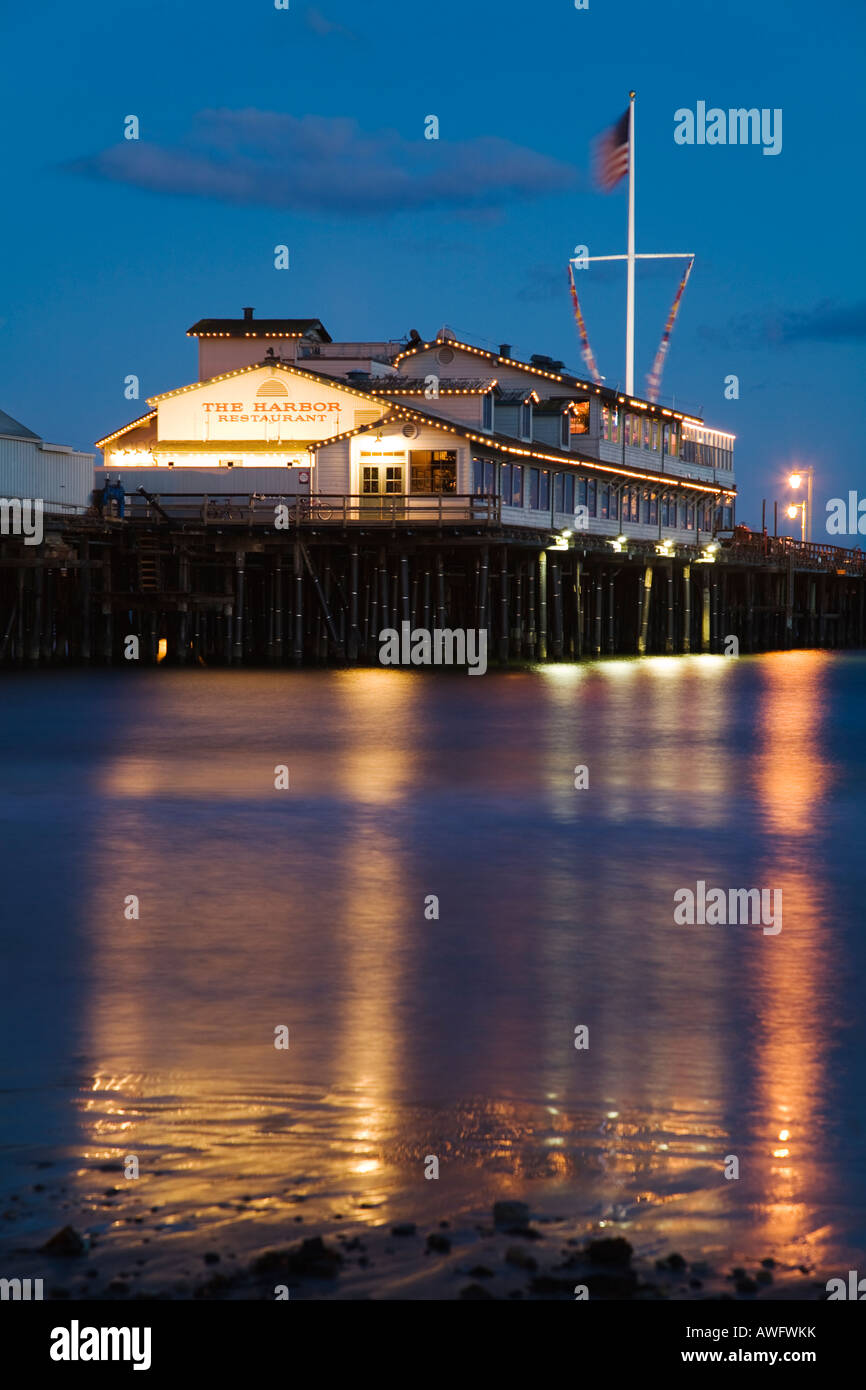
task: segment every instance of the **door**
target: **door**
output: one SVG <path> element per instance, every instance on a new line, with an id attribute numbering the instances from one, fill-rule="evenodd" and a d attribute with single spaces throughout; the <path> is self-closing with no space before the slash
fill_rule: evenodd
<path id="1" fill-rule="evenodd" d="M 404 467 L 402 463 L 365 463 L 360 464 L 360 509 L 363 516 L 369 518 L 376 517 L 384 520 L 403 517 Z"/>

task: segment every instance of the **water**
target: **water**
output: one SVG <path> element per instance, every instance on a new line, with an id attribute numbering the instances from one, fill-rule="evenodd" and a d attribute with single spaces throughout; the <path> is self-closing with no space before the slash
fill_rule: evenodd
<path id="1" fill-rule="evenodd" d="M 148 1229 L 146 1278 L 229 1236 L 235 1251 L 262 1249 L 304 1206 L 325 1233 L 340 1219 L 374 1225 L 481 1211 L 510 1195 L 586 1229 L 608 1222 L 648 1253 L 674 1248 L 723 1261 L 744 1252 L 840 1273 L 863 1264 L 866 1230 L 864 966 L 866 657 L 804 652 L 748 658 L 655 658 L 467 676 L 397 672 L 100 672 L 6 677 L 2 697 L 2 935 L 0 1255 L 32 1246 L 69 1220 L 129 1261 Z M 784 927 L 675 925 L 672 895 L 695 884 L 782 889 Z M 123 1183 L 125 1156 L 138 1157 L 140 1180 Z M 289 766 L 290 789 L 274 790 L 276 765 Z M 440 1181 L 424 1181 L 427 1156 L 439 1157 Z M 589 1027 L 589 1050 L 574 1049 L 576 1026 Z M 589 767 L 589 788 L 574 789 L 577 764 Z M 278 1026 L 289 1027 L 289 1050 L 273 1047 Z M 738 1157 L 740 1178 L 724 1179 L 727 1156 Z M 139 920 L 124 917 L 129 895 L 139 898 Z M 425 899 L 436 894 L 439 918 L 425 916 Z"/>

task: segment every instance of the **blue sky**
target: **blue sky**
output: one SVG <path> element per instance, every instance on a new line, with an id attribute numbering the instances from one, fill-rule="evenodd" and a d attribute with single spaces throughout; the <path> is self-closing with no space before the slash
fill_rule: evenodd
<path id="1" fill-rule="evenodd" d="M 816 540 L 825 498 L 865 486 L 863 393 L 866 287 L 862 263 L 864 204 L 861 146 L 866 9 L 859 0 L 725 0 L 725 4 L 595 0 L 582 12 L 569 0 L 398 5 L 388 0 L 232 4 L 217 0 L 205 7 L 147 0 L 74 6 L 52 0 L 34 9 L 6 9 L 1 23 L 5 187 L 0 309 L 0 406 L 48 439 L 85 446 L 140 411 L 122 395 L 126 375 L 140 376 L 142 397 L 196 379 L 196 349 L 184 332 L 198 317 L 235 315 L 249 303 L 263 316 L 319 316 L 335 338 L 400 337 L 412 327 L 431 337 L 444 322 L 471 341 L 558 356 L 583 375 L 564 270 L 578 242 L 597 255 L 625 250 L 625 186 L 605 196 L 590 179 L 590 143 L 625 107 L 630 86 L 637 90 L 637 250 L 695 251 L 697 258 L 666 366 L 661 395 L 736 433 L 741 518 L 759 522 L 761 497 L 783 496 L 783 477 L 793 461 L 816 468 Z M 775 158 L 752 146 L 677 146 L 673 112 L 701 101 L 720 107 L 782 108 L 784 145 Z M 579 281 L 591 342 L 607 382 L 621 382 L 626 278 L 618 267 L 585 271 Z M 638 270 L 636 387 L 641 394 L 679 273 L 673 262 Z M 276 244 L 290 246 L 291 269 L 273 269 Z M 124 117 L 140 119 L 140 141 L 123 141 Z M 439 117 L 440 141 L 424 141 L 424 119 Z M 740 399 L 724 400 L 724 377 L 740 379 Z"/>

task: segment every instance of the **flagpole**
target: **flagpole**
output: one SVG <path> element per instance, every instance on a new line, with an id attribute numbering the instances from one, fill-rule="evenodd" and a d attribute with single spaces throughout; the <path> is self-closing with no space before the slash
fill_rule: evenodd
<path id="1" fill-rule="evenodd" d="M 634 393 L 634 302 L 635 280 L 635 156 L 634 109 L 635 91 L 629 92 L 629 158 L 627 292 L 626 349 L 626 393 L 632 397 Z"/>

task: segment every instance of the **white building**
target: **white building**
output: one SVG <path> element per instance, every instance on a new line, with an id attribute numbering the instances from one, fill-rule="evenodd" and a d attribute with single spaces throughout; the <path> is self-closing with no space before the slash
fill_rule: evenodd
<path id="1" fill-rule="evenodd" d="M 404 342 L 334 343 L 319 320 L 257 320 L 248 308 L 240 320 L 202 320 L 188 331 L 199 340 L 200 380 L 149 399 L 149 412 L 97 442 L 105 457 L 97 478 L 120 478 L 129 493 L 141 485 L 154 494 L 311 494 L 320 508 L 355 523 L 378 516 L 410 521 L 442 514 L 489 519 L 509 528 L 580 529 L 603 536 L 695 544 L 734 523 L 733 435 L 710 429 L 694 417 L 575 378 L 550 358 L 514 359 L 507 343 L 496 353 L 459 341 L 446 331 L 426 343 L 415 332 Z"/>
<path id="2" fill-rule="evenodd" d="M 94 455 L 77 452 L 71 447 L 49 443 L 0 409 L 0 499 L 42 499 L 44 514 L 68 514 L 83 513 L 91 504 L 94 481 Z"/>

